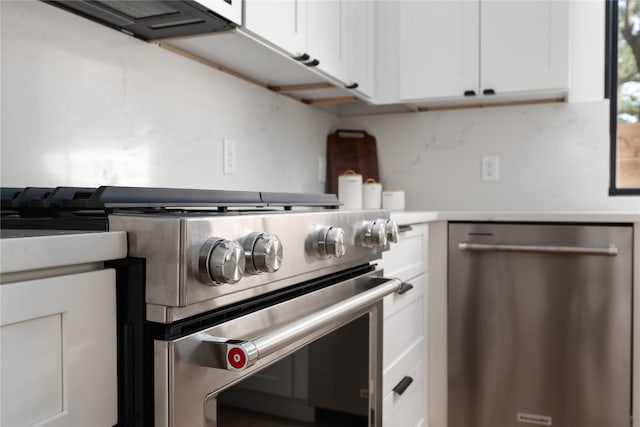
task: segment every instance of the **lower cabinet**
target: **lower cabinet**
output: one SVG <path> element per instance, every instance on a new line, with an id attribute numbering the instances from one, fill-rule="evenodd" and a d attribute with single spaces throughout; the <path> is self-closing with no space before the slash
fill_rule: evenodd
<path id="1" fill-rule="evenodd" d="M 111 426 L 117 422 L 116 310 L 115 272 L 111 269 L 101 270 L 4 284 L 0 285 L 1 401 L 0 425 L 7 426 L 29 425 L 50 426 Z"/>
<path id="2" fill-rule="evenodd" d="M 412 287 L 402 294 L 391 294 L 384 299 L 383 347 L 383 382 L 382 386 L 383 400 L 383 427 L 411 427 L 426 426 L 428 422 L 427 368 L 428 354 L 427 342 L 428 270 L 427 258 L 428 224 L 414 224 L 400 227 L 400 239 L 398 244 L 392 246 L 390 251 L 384 253 L 381 263 L 385 277 L 397 277 Z"/>

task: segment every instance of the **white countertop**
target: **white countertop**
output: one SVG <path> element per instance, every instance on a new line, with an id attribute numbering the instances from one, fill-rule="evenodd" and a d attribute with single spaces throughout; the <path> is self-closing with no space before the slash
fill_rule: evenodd
<path id="1" fill-rule="evenodd" d="M 391 211 L 391 219 L 395 220 L 399 225 L 438 221 L 491 221 L 524 222 L 565 222 L 588 223 L 640 223 L 640 212 L 635 213 L 631 212 L 498 212 L 448 211 L 440 212 L 418 211 Z"/>
<path id="2" fill-rule="evenodd" d="M 94 232 L 72 231 L 34 230 L 11 230 L 7 229 L 1 231 L 0 240 L 0 270 L 1 274 L 90 263 L 123 258 L 127 256 L 127 241 L 125 232 Z"/>

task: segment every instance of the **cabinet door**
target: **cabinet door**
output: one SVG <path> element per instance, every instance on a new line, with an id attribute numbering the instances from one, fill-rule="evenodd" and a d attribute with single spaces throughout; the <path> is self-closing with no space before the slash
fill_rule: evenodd
<path id="1" fill-rule="evenodd" d="M 111 426 L 117 422 L 117 395 L 115 271 L 105 270 L 0 285 L 1 403 L 0 424 L 10 426 L 36 424 L 40 426 Z"/>
<path id="2" fill-rule="evenodd" d="M 312 58 L 319 61 L 317 68 L 337 79 L 346 82 L 347 78 L 347 62 L 345 49 L 346 43 L 346 1 L 336 0 L 309 0 L 306 5 L 307 9 L 307 51 Z"/>
<path id="3" fill-rule="evenodd" d="M 245 29 L 278 47 L 293 56 L 299 56 L 306 52 L 306 0 L 244 0 L 245 16 Z"/>
<path id="4" fill-rule="evenodd" d="M 375 44 L 375 3 L 368 1 L 347 1 L 347 24 L 348 37 L 346 51 L 348 59 L 348 73 L 347 84 L 357 84 L 357 90 L 361 93 L 372 98 L 374 92 Z"/>
<path id="5" fill-rule="evenodd" d="M 400 99 L 405 100 L 414 100 L 426 98 L 461 97 L 467 91 L 478 92 L 479 80 L 479 27 L 479 5 L 477 1 L 459 0 L 461 1 L 411 1 L 399 3 L 399 69 Z"/>
<path id="6" fill-rule="evenodd" d="M 489 0 L 481 2 L 481 90 L 493 89 L 496 94 L 508 92 L 565 89 L 568 85 L 568 32 L 569 18 L 568 14 L 569 2 L 553 0 L 512 0 L 506 1 Z"/>

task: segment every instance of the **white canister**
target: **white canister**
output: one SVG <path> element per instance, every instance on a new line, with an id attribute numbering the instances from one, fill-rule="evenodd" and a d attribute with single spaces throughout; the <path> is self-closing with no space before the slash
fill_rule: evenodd
<path id="1" fill-rule="evenodd" d="M 363 186 L 362 175 L 356 174 L 353 170 L 349 170 L 338 177 L 338 198 L 343 204 L 342 209 L 362 209 L 362 204 Z"/>
<path id="2" fill-rule="evenodd" d="M 388 209 L 392 211 L 399 211 L 404 210 L 405 204 L 405 195 L 404 191 L 382 191 L 382 209 Z"/>
<path id="3" fill-rule="evenodd" d="M 380 209 L 381 203 L 382 184 L 378 183 L 373 179 L 368 178 L 363 185 L 363 209 Z"/>

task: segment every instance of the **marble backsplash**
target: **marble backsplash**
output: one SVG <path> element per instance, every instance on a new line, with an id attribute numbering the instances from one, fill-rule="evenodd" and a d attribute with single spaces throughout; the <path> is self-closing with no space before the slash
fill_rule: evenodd
<path id="1" fill-rule="evenodd" d="M 326 136 L 337 124 L 336 116 L 280 96 L 164 50 L 37 1 L 2 1 L 1 6 L 2 75 L 1 186 L 81 186 L 114 185 L 155 186 L 301 192 L 323 192 L 324 184 L 318 181 L 317 158 L 324 155 Z M 222 172 L 223 142 L 225 138 L 235 141 L 237 152 L 237 173 L 227 175 Z"/>
<path id="2" fill-rule="evenodd" d="M 344 118 L 339 125 L 343 128 L 364 129 L 377 137 L 382 182 L 385 187 L 405 190 L 407 209 L 429 210 L 570 211 L 625 211 L 640 212 L 640 197 L 608 197 L 609 173 L 609 148 L 608 101 L 591 102 L 502 107 L 433 112 L 382 115 Z M 499 181 L 482 181 L 482 158 L 485 154 L 499 156 Z"/>

